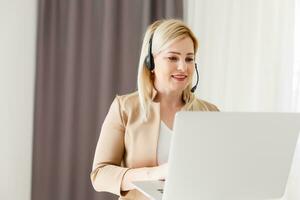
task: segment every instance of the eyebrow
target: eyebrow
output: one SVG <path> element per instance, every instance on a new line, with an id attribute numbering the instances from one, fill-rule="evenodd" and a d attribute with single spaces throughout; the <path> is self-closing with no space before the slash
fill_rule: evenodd
<path id="1" fill-rule="evenodd" d="M 178 54 L 176 55 L 181 55 L 181 53 L 180 52 L 170 51 L 166 53 Z M 185 54 L 187 55 L 194 55 L 194 53 L 190 52 L 190 53 Z"/>

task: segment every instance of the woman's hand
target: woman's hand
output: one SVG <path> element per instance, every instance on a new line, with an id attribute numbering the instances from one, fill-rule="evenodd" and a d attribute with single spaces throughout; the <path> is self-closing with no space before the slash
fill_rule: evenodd
<path id="1" fill-rule="evenodd" d="M 132 182 L 137 181 L 148 181 L 161 180 L 165 180 L 167 176 L 168 164 L 166 163 L 164 164 L 159 166 L 153 167 L 138 168 L 134 169 L 129 169 L 125 174 L 122 181 L 121 185 L 121 189 L 122 191 L 126 191 L 130 190 L 135 189 L 135 187 L 132 183 Z"/>
<path id="2" fill-rule="evenodd" d="M 168 163 L 165 163 L 165 164 L 155 167 L 152 169 L 152 175 L 151 173 L 149 178 L 152 180 L 165 180 L 167 176 L 168 172 Z"/>

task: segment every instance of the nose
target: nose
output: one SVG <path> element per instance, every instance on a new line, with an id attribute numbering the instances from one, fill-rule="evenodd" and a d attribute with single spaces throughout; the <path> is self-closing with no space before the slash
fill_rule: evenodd
<path id="1" fill-rule="evenodd" d="M 187 63 L 183 60 L 184 61 L 180 61 L 178 64 L 177 69 L 181 71 L 186 71 L 187 69 Z"/>

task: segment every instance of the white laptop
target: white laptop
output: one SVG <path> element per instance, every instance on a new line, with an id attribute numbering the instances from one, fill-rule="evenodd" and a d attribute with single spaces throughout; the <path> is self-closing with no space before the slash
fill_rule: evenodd
<path id="1" fill-rule="evenodd" d="M 283 196 L 290 170 L 300 129 L 300 113 L 241 113 L 219 112 L 178 112 L 175 118 L 174 129 L 169 158 L 169 170 L 167 179 L 165 183 L 157 181 L 151 182 L 135 182 L 137 189 L 147 195 L 150 199 L 163 200 L 201 199 L 210 200 L 261 200 L 278 199 Z"/>

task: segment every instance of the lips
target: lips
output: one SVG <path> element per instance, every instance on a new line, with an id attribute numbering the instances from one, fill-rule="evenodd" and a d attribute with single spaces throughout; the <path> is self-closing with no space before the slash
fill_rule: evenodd
<path id="1" fill-rule="evenodd" d="M 178 81 L 184 81 L 187 77 L 187 75 L 181 74 L 174 74 L 176 75 L 171 75 L 172 78 Z"/>

